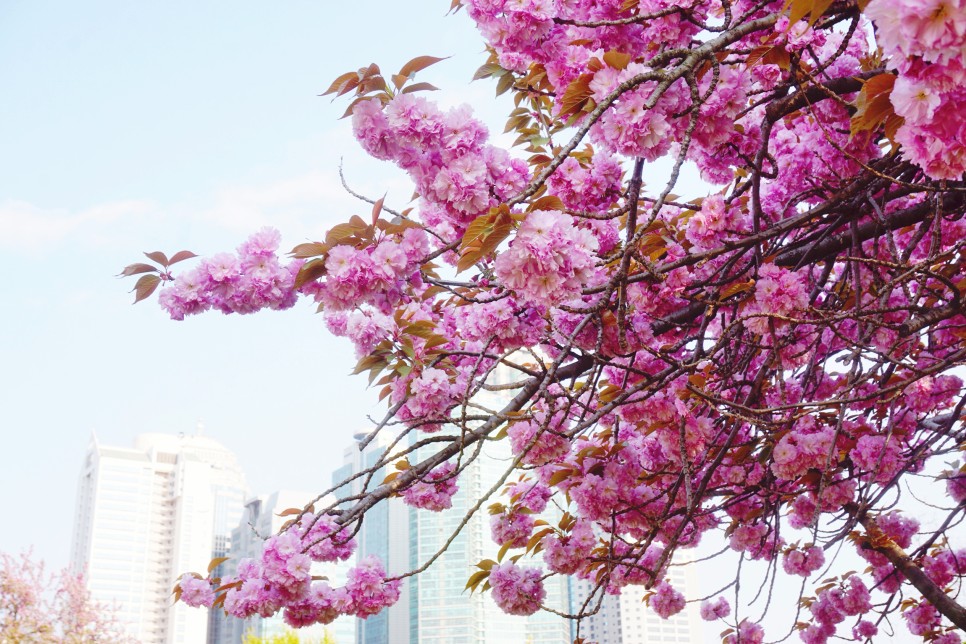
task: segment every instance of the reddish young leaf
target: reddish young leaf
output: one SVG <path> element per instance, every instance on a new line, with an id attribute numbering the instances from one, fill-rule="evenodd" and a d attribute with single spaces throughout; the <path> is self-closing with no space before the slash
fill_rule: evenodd
<path id="1" fill-rule="evenodd" d="M 134 304 L 150 296 L 156 289 L 160 285 L 161 281 L 160 277 L 156 275 L 143 275 L 137 282 L 132 292 L 136 293 Z"/>
<path id="2" fill-rule="evenodd" d="M 875 76 L 865 82 L 856 99 L 855 104 L 857 109 L 851 120 L 851 127 L 853 135 L 859 132 L 873 130 L 895 114 L 890 97 L 896 78 L 894 74 L 886 72 Z"/>
<path id="3" fill-rule="evenodd" d="M 420 82 L 406 87 L 401 91 L 402 94 L 406 94 L 421 91 L 437 91 L 439 88 L 429 83 L 424 82 Z"/>
<path id="4" fill-rule="evenodd" d="M 167 265 L 172 265 L 179 262 L 192 258 L 197 257 L 197 255 L 190 251 L 184 250 L 178 252 L 170 258 Z"/>
<path id="5" fill-rule="evenodd" d="M 375 226 L 377 222 L 382 211 L 385 197 L 385 195 L 374 203 L 372 208 L 371 215 L 372 225 Z"/>
<path id="6" fill-rule="evenodd" d="M 358 85 L 360 73 L 356 71 L 344 73 L 334 80 L 326 91 L 320 95 L 323 96 L 334 93 L 341 95 Z"/>
<path id="7" fill-rule="evenodd" d="M 563 211 L 567 209 L 559 197 L 552 195 L 545 195 L 531 202 L 527 209 L 528 212 L 536 210 L 556 210 Z"/>
<path id="8" fill-rule="evenodd" d="M 501 76 L 507 74 L 507 70 L 495 62 L 488 62 L 481 66 L 474 74 L 472 80 L 478 80 L 495 76 Z"/>
<path id="9" fill-rule="evenodd" d="M 296 277 L 295 284 L 297 290 L 307 283 L 316 280 L 325 275 L 326 271 L 324 259 L 315 258 L 305 263 L 300 269 Z"/>
<path id="10" fill-rule="evenodd" d="M 298 515 L 305 511 L 301 508 L 288 508 L 275 515 L 280 517 Z"/>
<path id="11" fill-rule="evenodd" d="M 230 559 L 230 557 L 219 557 L 211 560 L 208 566 L 208 571 L 209 575 L 220 565 Z"/>
<path id="12" fill-rule="evenodd" d="M 324 256 L 330 248 L 328 244 L 317 242 L 307 242 L 296 246 L 289 254 L 294 258 L 305 259 L 313 257 Z"/>
<path id="13" fill-rule="evenodd" d="M 398 74 L 402 76 L 409 77 L 417 72 L 422 70 L 436 63 L 446 59 L 444 58 L 429 56 L 419 56 L 406 63 L 400 70 Z"/>
<path id="14" fill-rule="evenodd" d="M 149 272 L 158 272 L 158 268 L 154 266 L 142 263 L 136 263 L 126 266 L 119 276 L 131 276 L 142 273 Z"/>
<path id="15" fill-rule="evenodd" d="M 579 112 L 589 103 L 593 101 L 592 97 L 593 93 L 590 87 L 590 82 L 594 79 L 594 74 L 583 74 L 570 83 L 564 93 L 559 99 L 561 119 Z"/>
<path id="16" fill-rule="evenodd" d="M 608 50 L 603 56 L 603 61 L 609 66 L 616 69 L 621 70 L 625 69 L 632 59 L 631 55 L 614 50 Z"/>
<path id="17" fill-rule="evenodd" d="M 163 252 L 159 251 L 152 252 L 145 252 L 144 254 L 150 259 L 165 267 L 169 266 L 169 261 L 167 257 Z"/>

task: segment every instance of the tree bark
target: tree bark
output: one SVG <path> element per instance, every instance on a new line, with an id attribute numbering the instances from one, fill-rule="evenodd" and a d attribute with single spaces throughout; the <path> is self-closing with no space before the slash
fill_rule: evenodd
<path id="1" fill-rule="evenodd" d="M 885 556 L 906 579 L 944 616 L 960 629 L 966 631 L 966 609 L 955 601 L 923 572 L 922 568 L 880 528 L 874 518 L 851 502 L 845 506 L 846 511 L 855 517 L 866 530 L 863 547 L 871 549 Z"/>

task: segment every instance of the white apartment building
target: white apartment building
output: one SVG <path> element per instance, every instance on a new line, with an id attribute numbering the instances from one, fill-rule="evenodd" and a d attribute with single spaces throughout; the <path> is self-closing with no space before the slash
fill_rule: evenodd
<path id="1" fill-rule="evenodd" d="M 629 586 L 624 588 L 620 596 L 620 603 L 622 638 L 620 644 L 686 644 L 703 641 L 703 624 L 699 612 L 699 603 L 689 602 L 683 610 L 664 620 L 642 602 L 646 591 L 642 586 Z M 672 565 L 668 570 L 666 580 L 677 590 L 683 593 L 686 598 L 692 599 L 696 596 L 697 584 L 694 565 L 688 565 L 690 553 L 684 552 L 675 557 L 675 562 L 683 565 Z"/>
<path id="2" fill-rule="evenodd" d="M 581 620 L 580 636 L 587 641 L 597 644 L 686 644 L 703 641 L 703 626 L 697 602 L 689 602 L 682 611 L 665 620 L 660 617 L 644 603 L 644 596 L 648 592 L 642 585 L 625 586 L 619 595 L 596 595 L 589 609 L 595 608 L 600 599 L 599 610 Z M 693 565 L 688 565 L 691 553 L 685 552 L 674 558 L 677 565 L 670 565 L 666 579 L 671 585 L 690 599 L 694 598 L 698 586 Z M 584 602 L 594 589 L 594 585 L 588 581 L 574 578 L 572 582 L 571 608 L 574 613 L 580 612 Z"/>
<path id="3" fill-rule="evenodd" d="M 201 435 L 142 434 L 136 438 L 134 448 L 101 446 L 93 436 L 81 473 L 78 490 L 71 559 L 71 571 L 86 575 L 89 589 L 95 599 L 117 607 L 117 615 L 135 639 L 145 644 L 189 644 L 221 642 L 226 622 L 220 612 L 195 609 L 172 602 L 172 587 L 182 572 L 195 571 L 204 574 L 211 558 L 228 555 L 232 528 L 237 527 L 247 493 L 244 475 L 233 453 L 216 441 Z"/>

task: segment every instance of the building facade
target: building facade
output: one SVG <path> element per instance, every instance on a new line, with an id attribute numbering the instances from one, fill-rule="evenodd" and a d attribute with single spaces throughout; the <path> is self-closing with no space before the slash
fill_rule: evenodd
<path id="1" fill-rule="evenodd" d="M 622 631 L 621 618 L 622 608 L 620 595 L 594 593 L 594 584 L 587 580 L 572 577 L 570 581 L 571 587 L 571 615 L 586 614 L 579 622 L 572 622 L 572 639 L 581 638 L 586 641 L 601 644 L 622 644 Z"/>
<path id="2" fill-rule="evenodd" d="M 410 524 L 410 509 L 397 499 L 393 499 L 389 502 L 378 504 L 367 512 L 361 528 L 355 537 L 358 543 L 357 558 L 375 554 L 386 566 L 387 573 L 393 575 L 409 571 L 411 529 Z M 357 619 L 355 625 L 355 642 L 369 644 L 410 644 L 410 583 L 403 583 L 399 601 L 392 607 L 364 620 Z M 355 442 L 344 450 L 344 464 L 333 473 L 333 485 L 337 485 L 351 476 L 375 465 L 390 444 L 392 438 L 388 433 L 377 435 L 364 449 L 360 449 L 361 441 L 366 438 L 365 432 L 354 435 Z M 361 493 L 367 481 L 361 477 L 335 491 L 339 498 Z M 368 489 L 381 483 L 385 476 L 385 469 L 381 469 L 369 480 Z"/>
<path id="3" fill-rule="evenodd" d="M 200 435 L 143 434 L 137 437 L 133 448 L 103 446 L 93 437 L 79 479 L 71 558 L 71 571 L 85 575 L 93 599 L 118 607 L 117 616 L 136 640 L 145 644 L 220 643 L 224 637 L 227 621 L 218 611 L 203 611 L 172 602 L 172 588 L 180 573 L 191 571 L 205 572 L 210 559 L 229 555 L 232 529 L 237 526 L 247 493 L 244 475 L 233 453 L 213 439 Z"/>
<path id="4" fill-rule="evenodd" d="M 438 558 L 425 570 L 406 579 L 399 602 L 383 613 L 357 622 L 357 644 L 556 644 L 570 641 L 570 622 L 560 616 L 541 611 L 530 617 L 508 615 L 498 608 L 488 593 L 470 593 L 465 586 L 477 563 L 485 559 L 495 559 L 499 548 L 490 538 L 490 518 L 486 506 L 498 501 L 499 489 L 511 463 L 508 441 L 488 442 L 479 455 L 459 476 L 459 491 L 452 497 L 452 508 L 440 513 L 410 508 L 395 497 L 369 510 L 359 534 L 359 556 L 375 554 L 385 563 L 390 574 L 404 573 L 422 566 L 438 554 Z M 396 437 L 385 429 L 360 451 L 359 446 L 366 435 L 357 433 L 356 444 L 346 449 L 344 466 L 333 474 L 334 485 L 378 462 Z M 569 587 L 567 578 L 554 576 L 547 580 L 545 605 L 564 611 L 569 607 Z M 474 400 L 487 408 L 499 408 L 507 403 L 505 392 L 482 392 Z M 495 487 L 498 493 L 482 504 L 465 526 L 459 529 L 466 514 Z M 491 377 L 491 384 L 506 384 L 512 376 L 508 369 L 500 368 Z M 362 477 L 336 493 L 340 496 L 361 493 L 363 482 Z M 381 470 L 371 477 L 370 488 L 381 484 L 387 472 Z M 407 457 L 414 463 L 430 453 L 417 451 Z M 414 432 L 408 439 L 414 441 L 425 438 L 425 434 Z"/>
<path id="5" fill-rule="evenodd" d="M 698 641 L 703 641 L 703 628 L 699 613 L 699 604 L 692 602 L 687 604 L 683 610 L 664 620 L 642 602 L 646 591 L 642 586 L 629 586 L 624 588 L 620 596 L 620 602 L 622 637 L 621 644 L 687 644 Z M 688 598 L 696 597 L 697 582 L 694 573 L 694 566 L 687 565 L 689 552 L 682 552 L 680 557 L 675 557 L 675 564 L 670 566 L 665 580 Z"/>
<path id="6" fill-rule="evenodd" d="M 697 603 L 691 602 L 680 612 L 665 620 L 652 611 L 644 602 L 644 597 L 648 591 L 642 586 L 625 586 L 619 595 L 595 594 L 590 602 L 585 601 L 594 592 L 594 583 L 574 578 L 571 582 L 571 610 L 573 614 L 590 613 L 581 620 L 579 634 L 585 641 L 597 644 L 687 644 L 704 641 L 703 626 Z M 697 585 L 693 566 L 686 565 L 689 560 L 686 552 L 668 570 L 666 580 L 686 597 L 692 598 L 696 595 Z M 572 637 L 577 638 L 576 622 Z"/>

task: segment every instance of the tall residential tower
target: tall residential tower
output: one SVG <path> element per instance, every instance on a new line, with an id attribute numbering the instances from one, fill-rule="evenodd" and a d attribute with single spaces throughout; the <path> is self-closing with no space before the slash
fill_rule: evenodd
<path id="1" fill-rule="evenodd" d="M 171 591 L 179 573 L 190 571 L 204 572 L 210 559 L 228 555 L 232 528 L 237 527 L 247 494 L 245 479 L 233 453 L 213 439 L 200 435 L 143 434 L 137 437 L 133 448 L 104 447 L 93 438 L 82 469 L 78 490 L 71 560 L 71 571 L 86 575 L 88 588 L 95 599 L 118 607 L 118 617 L 137 640 L 146 644 L 212 643 L 221 641 L 226 621 L 217 611 L 196 610 L 172 602 Z"/>
<path id="2" fill-rule="evenodd" d="M 458 478 L 459 491 L 452 498 L 452 509 L 439 513 L 412 509 L 395 497 L 369 510 L 358 534 L 360 556 L 376 555 L 385 563 L 388 574 L 397 575 L 422 566 L 440 552 L 434 563 L 417 575 L 406 578 L 399 602 L 381 614 L 357 622 L 357 644 L 556 644 L 570 641 L 570 625 L 566 619 L 544 611 L 528 617 L 504 614 L 488 593 L 471 593 L 464 588 L 478 561 L 495 557 L 500 548 L 490 538 L 490 518 L 485 508 L 500 498 L 495 496 L 485 502 L 461 528 L 465 515 L 494 488 L 499 489 L 512 463 L 508 440 L 487 445 Z M 397 437 L 385 429 L 360 450 L 365 433 L 356 434 L 356 444 L 346 450 L 344 466 L 333 474 L 334 485 L 377 464 Z M 556 575 L 547 581 L 545 605 L 564 611 L 570 605 L 567 579 Z M 506 391 L 480 392 L 473 401 L 487 408 L 501 408 L 508 402 Z M 492 373 L 489 384 L 504 385 L 514 379 L 514 374 L 503 366 Z M 337 496 L 357 495 L 363 492 L 364 476 L 336 491 Z M 369 479 L 369 489 L 380 484 L 387 474 L 383 467 Z M 411 453 L 408 458 L 415 463 L 431 453 L 432 446 Z M 413 432 L 403 444 L 412 445 L 426 435 Z"/>

